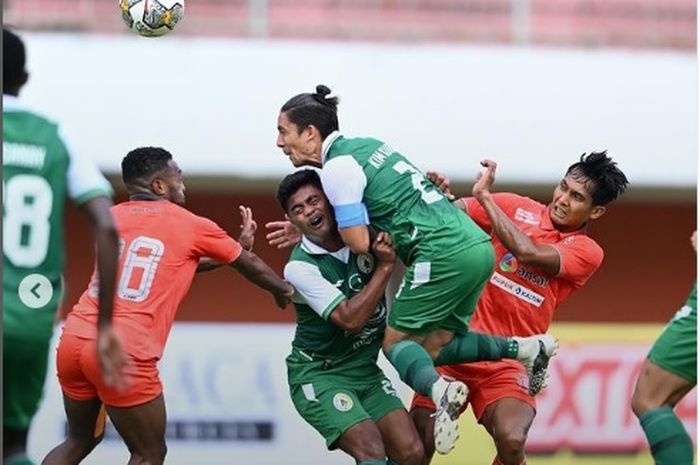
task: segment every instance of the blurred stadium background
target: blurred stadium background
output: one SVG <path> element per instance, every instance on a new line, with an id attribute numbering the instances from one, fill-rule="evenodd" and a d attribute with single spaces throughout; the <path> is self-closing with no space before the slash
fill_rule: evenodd
<path id="1" fill-rule="evenodd" d="M 552 382 L 539 401 L 539 412 L 530 436 L 530 465 L 651 464 L 641 430 L 627 406 L 636 375 L 649 344 L 684 300 L 694 278 L 696 260 L 687 241 L 696 224 L 697 112 L 696 2 L 692 0 L 188 0 L 183 24 L 163 39 L 143 39 L 128 31 L 121 21 L 116 0 L 4 0 L 4 25 L 16 26 L 27 42 L 30 79 L 22 98 L 62 123 L 76 148 L 93 156 L 114 183 L 119 201 L 125 198 L 118 174 L 120 159 L 137 145 L 161 145 L 171 150 L 187 175 L 189 209 L 212 218 L 235 235 L 238 229 L 237 205 L 251 205 L 260 228 L 256 252 L 281 272 L 288 252 L 271 249 L 264 241 L 264 223 L 282 217 L 273 197 L 276 182 L 292 168 L 274 145 L 278 109 L 291 96 L 325 82 L 340 98 L 341 129 L 347 134 L 378 136 L 406 154 L 424 170 L 437 168 L 451 176 L 459 193 L 467 195 L 481 158 L 488 156 L 500 163 L 497 187 L 547 201 L 564 170 L 583 152 L 607 148 L 631 179 L 630 191 L 589 229 L 606 251 L 605 263 L 586 287 L 559 309 L 554 329 L 564 345 L 552 368 Z M 197 277 L 181 311 L 161 368 L 169 412 L 169 464 L 226 463 L 274 464 L 351 463 L 349 457 L 324 451 L 323 440 L 298 417 L 287 397 L 284 362 L 293 330 L 294 310 L 277 311 L 270 299 L 227 269 Z M 72 209 L 67 218 L 68 271 L 64 314 L 75 303 L 91 272 L 93 251 L 85 225 Z M 50 375 L 45 401 L 30 438 L 30 451 L 38 460 L 61 438 L 65 428 L 58 385 Z M 467 412 L 459 445 L 452 454 L 434 460 L 438 465 L 491 463 L 494 447 Z M 85 464 L 126 463 L 125 446 L 108 437 Z M 696 437 L 696 395 L 694 391 L 677 407 L 692 436 Z"/>

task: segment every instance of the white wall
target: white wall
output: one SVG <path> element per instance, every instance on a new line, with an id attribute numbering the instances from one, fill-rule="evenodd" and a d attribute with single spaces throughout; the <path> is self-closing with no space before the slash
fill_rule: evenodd
<path id="1" fill-rule="evenodd" d="M 696 185 L 697 115 L 696 56 L 689 54 L 433 45 L 377 45 L 330 43 L 220 40 L 172 36 L 156 39 L 125 36 L 56 35 L 25 33 L 32 77 L 23 95 L 29 103 L 63 121 L 78 149 L 90 153 L 107 172 L 118 172 L 122 155 L 139 144 L 163 145 L 173 152 L 187 174 L 210 174 L 276 178 L 292 169 L 275 145 L 277 110 L 292 95 L 313 90 L 317 83 L 327 83 L 341 98 L 341 127 L 346 134 L 379 137 L 408 156 L 422 169 L 440 169 L 456 180 L 472 180 L 481 158 L 488 156 L 500 162 L 500 181 L 515 183 L 556 183 L 565 168 L 583 152 L 608 148 L 635 185 L 670 185 L 687 187 Z"/>

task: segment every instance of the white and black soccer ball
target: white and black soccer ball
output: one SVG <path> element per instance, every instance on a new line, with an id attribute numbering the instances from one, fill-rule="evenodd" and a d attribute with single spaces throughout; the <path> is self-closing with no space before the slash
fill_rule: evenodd
<path id="1" fill-rule="evenodd" d="M 120 0 L 119 4 L 122 13 L 122 17 L 128 27 L 135 31 L 142 36 L 151 37 L 161 36 L 173 30 L 178 23 L 183 19 L 184 13 L 185 0 Z"/>

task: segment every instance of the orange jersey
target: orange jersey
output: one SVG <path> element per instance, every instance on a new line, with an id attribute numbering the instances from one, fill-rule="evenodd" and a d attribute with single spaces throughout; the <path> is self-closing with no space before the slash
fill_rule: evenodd
<path id="1" fill-rule="evenodd" d="M 135 358 L 145 360 L 161 357 L 178 307 L 188 291 L 197 268 L 200 257 L 210 257 L 221 263 L 229 264 L 239 257 L 243 247 L 212 221 L 196 215 L 173 203 L 166 201 L 128 201 L 111 208 L 119 232 L 120 244 L 117 284 L 113 316 L 113 325 L 120 335 L 124 348 Z M 93 274 L 90 284 L 68 316 L 63 329 L 64 333 L 86 338 L 95 338 L 98 310 L 96 273 Z"/>
<path id="2" fill-rule="evenodd" d="M 491 195 L 495 202 L 515 225 L 535 242 L 552 245 L 558 252 L 561 260 L 560 270 L 557 275 L 551 275 L 535 267 L 520 264 L 516 259 L 492 233 L 492 240 L 495 252 L 495 269 L 480 298 L 474 315 L 469 325 L 471 330 L 504 336 L 524 336 L 545 333 L 551 323 L 555 308 L 563 302 L 576 290 L 583 286 L 603 261 L 603 250 L 583 229 L 566 233 L 558 231 L 552 224 L 547 206 L 531 199 L 513 194 L 502 193 Z M 475 198 L 464 198 L 469 216 L 487 232 L 491 232 L 491 225 L 487 215 Z"/>

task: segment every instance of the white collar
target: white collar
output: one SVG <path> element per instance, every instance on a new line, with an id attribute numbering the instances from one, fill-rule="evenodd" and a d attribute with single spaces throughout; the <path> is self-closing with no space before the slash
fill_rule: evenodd
<path id="1" fill-rule="evenodd" d="M 337 251 L 331 252 L 316 244 L 309 239 L 304 235 L 302 235 L 301 244 L 302 249 L 306 252 L 312 255 L 330 255 L 340 260 L 344 263 L 348 263 L 350 251 L 349 247 L 345 246 Z"/>
<path id="2" fill-rule="evenodd" d="M 322 157 L 321 161 L 322 165 L 325 164 L 326 157 L 328 152 L 330 148 L 337 138 L 342 135 L 337 130 L 330 133 L 322 143 Z"/>

